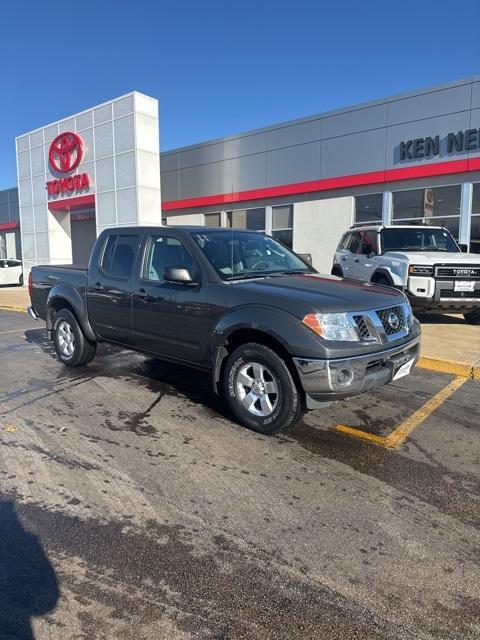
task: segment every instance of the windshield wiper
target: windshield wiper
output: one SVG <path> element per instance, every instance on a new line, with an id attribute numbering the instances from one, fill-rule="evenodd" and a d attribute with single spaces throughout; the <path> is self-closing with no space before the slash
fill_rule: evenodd
<path id="1" fill-rule="evenodd" d="M 277 277 L 286 275 L 290 275 L 302 273 L 313 273 L 313 270 L 299 269 L 291 269 L 289 270 L 277 270 L 270 272 L 263 272 L 240 274 L 236 274 L 228 277 L 227 280 L 229 281 L 234 280 L 247 279 L 262 278 Z"/>
<path id="2" fill-rule="evenodd" d="M 268 276 L 270 274 L 260 273 L 255 274 L 253 273 L 249 273 L 247 274 L 238 274 L 230 276 L 226 278 L 227 281 L 240 280 L 249 279 L 264 278 Z"/>
<path id="3" fill-rule="evenodd" d="M 291 275 L 303 273 L 313 273 L 313 271 L 312 270 L 302 269 L 292 269 L 288 270 L 277 270 L 268 274 L 268 277 L 275 277 L 287 275 Z"/>

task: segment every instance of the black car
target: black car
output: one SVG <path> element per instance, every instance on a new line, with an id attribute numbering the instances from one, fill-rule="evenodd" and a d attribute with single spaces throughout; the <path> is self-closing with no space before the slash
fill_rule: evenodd
<path id="1" fill-rule="evenodd" d="M 96 343 L 106 341 L 211 372 L 214 391 L 222 394 L 239 422 L 267 435 L 295 425 L 304 410 L 325 407 L 332 401 L 357 395 L 408 374 L 418 359 L 420 328 L 403 293 L 392 288 L 321 275 L 288 248 L 264 234 L 235 229 L 194 227 L 125 227 L 106 230 L 97 238 L 88 267 L 64 266 L 34 266 L 30 275 L 31 316 L 44 319 L 59 358 L 66 366 L 84 366 L 95 357 Z"/>

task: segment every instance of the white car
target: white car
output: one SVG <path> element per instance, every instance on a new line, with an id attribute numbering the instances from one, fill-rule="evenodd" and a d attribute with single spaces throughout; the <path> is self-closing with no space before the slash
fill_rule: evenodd
<path id="1" fill-rule="evenodd" d="M 12 259 L 0 259 L 0 286 L 7 285 L 18 285 L 23 286 L 23 270 L 21 261 Z"/>
<path id="2" fill-rule="evenodd" d="M 463 252 L 446 228 L 427 225 L 397 225 L 393 226 L 373 225 L 352 228 L 343 235 L 335 253 L 332 270 L 332 275 L 399 288 L 407 294 L 414 309 L 418 312 L 462 313 L 468 323 L 480 325 L 480 255 Z"/>

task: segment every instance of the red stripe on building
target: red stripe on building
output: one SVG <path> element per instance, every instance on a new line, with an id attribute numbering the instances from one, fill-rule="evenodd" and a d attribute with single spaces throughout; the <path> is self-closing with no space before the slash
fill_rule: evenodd
<path id="1" fill-rule="evenodd" d="M 237 202 L 285 196 L 304 193 L 317 192 L 396 181 L 461 173 L 480 170 L 480 157 L 475 158 L 435 163 L 343 176 L 291 184 L 224 194 L 219 194 L 173 201 L 162 202 L 162 210 L 167 211 L 190 208 L 227 204 Z"/>
<path id="2" fill-rule="evenodd" d="M 67 210 L 68 211 L 73 208 L 77 208 L 82 207 L 89 205 L 95 205 L 95 195 L 91 194 L 89 195 L 81 196 L 52 201 L 50 201 L 46 204 L 51 211 Z"/>
<path id="3" fill-rule="evenodd" d="M 11 222 L 7 223 L 1 223 L 0 226 L 0 231 L 5 231 L 18 228 L 19 226 L 19 222 Z"/>

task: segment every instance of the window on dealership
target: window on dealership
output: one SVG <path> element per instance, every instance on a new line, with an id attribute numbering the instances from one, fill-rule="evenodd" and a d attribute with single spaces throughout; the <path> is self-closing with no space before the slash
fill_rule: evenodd
<path id="1" fill-rule="evenodd" d="M 480 183 L 473 184 L 472 207 L 471 225 L 470 244 L 470 251 L 474 253 L 480 253 Z"/>
<path id="2" fill-rule="evenodd" d="M 258 231 L 265 231 L 266 227 L 266 212 L 265 208 L 256 208 L 252 209 L 240 209 L 232 211 L 227 211 L 227 227 L 236 228 Z"/>
<path id="3" fill-rule="evenodd" d="M 220 227 L 221 225 L 221 215 L 218 211 L 218 213 L 214 213 L 204 214 L 204 221 L 205 226 L 210 227 Z"/>
<path id="4" fill-rule="evenodd" d="M 378 193 L 376 194 L 372 194 L 357 196 L 355 196 L 355 215 L 354 220 L 356 225 L 361 224 L 372 224 L 381 223 L 382 219 L 382 213 L 383 193 Z"/>
<path id="5" fill-rule="evenodd" d="M 447 227 L 457 240 L 459 236 L 460 207 L 461 201 L 461 185 L 450 186 L 416 189 L 393 192 L 393 224 L 419 224 L 423 223 Z"/>
<path id="6" fill-rule="evenodd" d="M 232 228 L 246 229 L 254 231 L 271 233 L 272 236 L 292 248 L 293 240 L 293 205 L 282 205 L 271 207 L 272 212 L 271 223 L 265 207 L 249 209 L 239 209 L 226 212 L 226 226 Z M 221 226 L 221 213 L 213 213 L 211 214 L 205 214 L 205 226 Z"/>
<path id="7" fill-rule="evenodd" d="M 293 205 L 287 205 L 285 206 L 272 207 L 272 236 L 292 249 L 293 241 Z"/>

